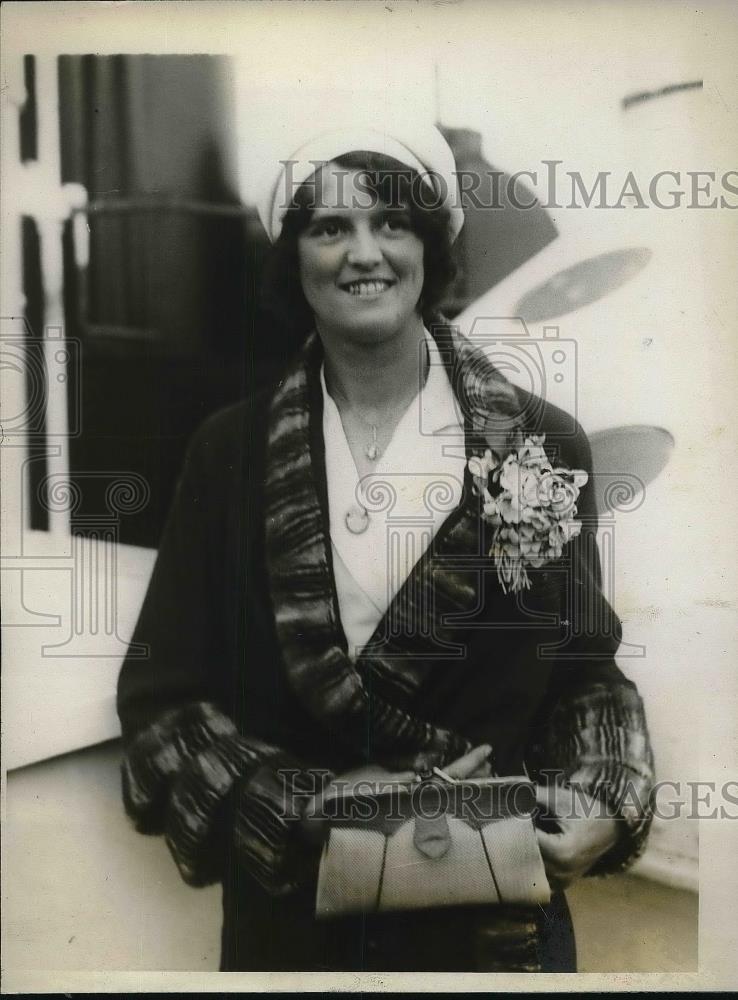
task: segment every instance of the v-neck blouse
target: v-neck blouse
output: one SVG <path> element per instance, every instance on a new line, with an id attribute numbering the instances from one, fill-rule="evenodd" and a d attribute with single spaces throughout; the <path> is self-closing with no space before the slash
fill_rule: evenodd
<path id="1" fill-rule="evenodd" d="M 327 486 L 334 573 L 341 620 L 352 660 L 358 656 L 418 559 L 422 556 L 444 521 L 461 501 L 465 462 L 463 422 L 440 353 L 432 336 L 425 330 L 429 364 L 427 380 L 401 418 L 387 447 L 377 460 L 373 472 L 360 481 L 337 406 L 327 390 L 322 365 L 320 375 L 324 403 L 323 422 Z M 353 534 L 346 524 L 346 514 L 358 504 L 369 513 L 365 531 Z"/>

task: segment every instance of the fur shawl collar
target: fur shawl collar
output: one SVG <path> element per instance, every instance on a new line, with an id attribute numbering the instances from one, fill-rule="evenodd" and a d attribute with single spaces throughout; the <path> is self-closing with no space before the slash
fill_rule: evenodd
<path id="1" fill-rule="evenodd" d="M 408 707 L 434 659 L 460 648 L 460 621 L 474 609 L 479 595 L 458 556 L 482 554 L 483 526 L 467 469 L 460 505 L 451 513 L 385 613 L 365 649 L 355 663 L 350 660 L 339 614 L 332 569 L 322 433 L 322 401 L 318 374 L 323 350 L 317 335 L 313 334 L 283 379 L 272 400 L 268 421 L 266 481 L 266 544 L 270 589 L 277 632 L 292 687 L 309 711 L 341 739 L 373 760 L 406 760 L 418 766 L 449 761 L 470 749 L 470 743 L 458 734 L 413 716 Z M 514 389 L 471 343 L 450 326 L 440 326 L 432 330 L 464 417 L 467 456 L 490 446 L 499 450 L 522 443 L 519 397 Z M 431 627 L 423 627 L 428 608 L 433 608 Z"/>

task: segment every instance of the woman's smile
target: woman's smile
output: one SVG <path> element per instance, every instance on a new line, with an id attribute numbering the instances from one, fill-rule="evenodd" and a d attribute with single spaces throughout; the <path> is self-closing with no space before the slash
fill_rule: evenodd
<path id="1" fill-rule="evenodd" d="M 375 298 L 384 293 L 393 287 L 395 283 L 392 279 L 362 279 L 354 281 L 348 282 L 339 286 L 351 295 L 363 299 Z"/>

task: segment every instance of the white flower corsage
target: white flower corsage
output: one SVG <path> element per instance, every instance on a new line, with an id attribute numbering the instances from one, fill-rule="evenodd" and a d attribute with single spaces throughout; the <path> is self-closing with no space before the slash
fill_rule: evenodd
<path id="1" fill-rule="evenodd" d="M 489 448 L 482 455 L 469 458 L 468 467 L 473 479 L 475 491 L 482 499 L 484 520 L 494 528 L 492 543 L 488 554 L 496 560 L 498 578 L 505 593 L 530 588 L 529 567 L 536 568 L 561 557 L 564 545 L 579 535 L 582 525 L 576 518 L 579 493 L 589 478 L 585 471 L 552 466 L 543 448 L 545 434 L 527 437 L 523 446 L 510 452 L 501 462 Z"/>

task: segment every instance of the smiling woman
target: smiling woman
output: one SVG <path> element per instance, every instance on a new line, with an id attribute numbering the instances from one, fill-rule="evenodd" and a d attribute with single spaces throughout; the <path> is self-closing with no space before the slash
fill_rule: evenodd
<path id="1" fill-rule="evenodd" d="M 355 241 L 357 226 L 375 237 L 369 244 L 369 256 L 379 256 L 379 262 L 372 260 L 355 263 L 353 277 L 391 277 L 391 262 L 383 259 L 383 246 L 393 257 L 404 256 L 410 245 L 422 244 L 420 287 L 413 289 L 411 312 L 419 311 L 422 319 L 430 323 L 455 273 L 448 230 L 457 226 L 446 207 L 433 192 L 423 200 L 415 196 L 419 184 L 431 184 L 394 157 L 365 151 L 338 155 L 298 189 L 281 222 L 280 230 L 265 268 L 264 298 L 272 310 L 306 335 L 314 325 L 313 312 L 303 286 L 302 262 L 309 266 L 309 243 L 326 251 L 310 259 L 340 266 L 341 255 L 346 253 L 348 233 L 352 232 Z M 359 246 L 352 249 L 352 262 L 367 249 L 364 236 Z"/>
<path id="2" fill-rule="evenodd" d="M 450 248 L 462 224 L 450 150 L 437 129 L 409 127 L 399 135 L 355 128 L 319 136 L 280 161 L 262 199 L 259 215 L 274 244 L 267 294 L 304 343 L 275 384 L 209 420 L 193 440 L 133 641 L 150 647 L 151 661 L 127 659 L 119 681 L 119 708 L 126 749 L 123 770 L 125 805 L 141 831 L 163 832 L 184 879 L 194 886 L 222 879 L 224 888 L 222 970 L 566 971 L 576 968 L 572 928 L 562 888 L 579 875 L 621 870 L 641 852 L 648 829 L 652 760 L 641 699 L 614 663 L 621 625 L 602 594 L 589 447 L 583 432 L 567 415 L 515 388 L 435 310 L 453 274 Z M 496 540 L 486 519 L 504 469 L 524 462 L 535 459 L 537 478 L 574 471 L 578 523 L 551 561 L 534 561 L 526 593 L 498 585 Z M 346 826 L 327 806 L 363 795 L 376 805 L 383 786 L 403 792 L 403 826 L 376 809 L 369 824 L 352 814 Z M 466 813 L 464 790 L 489 797 L 523 785 L 529 806 Z M 416 779 L 455 799 L 448 816 L 422 817 L 408 794 Z M 544 489 L 521 506 L 548 524 L 550 496 Z M 505 558 L 523 562 L 522 534 L 506 526 Z M 536 796 L 549 815 L 535 829 L 531 804 Z M 517 485 L 505 473 L 514 508 L 520 508 Z M 295 188 L 282 196 L 289 163 Z"/>
<path id="3" fill-rule="evenodd" d="M 361 207 L 362 181 L 370 175 L 354 170 L 348 172 L 338 163 L 330 163 L 320 171 L 320 207 L 316 208 L 307 227 L 299 236 L 298 247 L 301 282 L 307 302 L 320 323 L 322 336 L 370 338 L 372 344 L 394 335 L 402 328 L 414 325 L 417 338 L 422 323 L 416 309 L 424 283 L 424 244 L 412 227 L 409 208 L 390 209 L 380 201 L 367 207 Z"/>
<path id="4" fill-rule="evenodd" d="M 445 235 L 449 217 L 443 209 L 435 209 L 435 226 L 416 222 L 415 215 L 433 216 L 431 210 L 421 208 L 411 189 L 411 176 L 400 162 L 366 153 L 341 157 L 318 170 L 315 181 L 318 198 L 314 210 L 304 203 L 300 206 L 308 213 L 297 218 L 294 229 L 285 223 L 280 239 L 297 238 L 297 254 L 301 288 L 326 351 L 325 377 L 331 397 L 336 401 L 354 460 L 360 475 L 374 471 L 365 463 L 376 461 L 391 439 L 397 423 L 418 391 L 418 356 L 425 332 L 419 307 L 426 282 L 425 269 L 426 243 L 421 236 L 425 227 L 427 245 L 450 245 Z M 360 396 L 350 390 L 357 374 L 362 372 Z M 430 275 L 434 287 L 439 288 L 438 275 Z M 369 430 L 372 437 L 363 445 Z"/>

